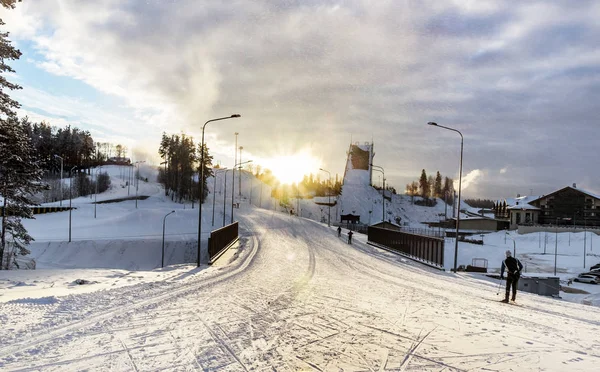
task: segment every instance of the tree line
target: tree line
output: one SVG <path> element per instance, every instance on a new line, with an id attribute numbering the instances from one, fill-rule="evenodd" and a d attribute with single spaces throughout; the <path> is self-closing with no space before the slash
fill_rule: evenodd
<path id="1" fill-rule="evenodd" d="M 452 204 L 454 191 L 453 184 L 453 179 L 447 177 L 443 177 L 438 170 L 435 176 L 428 176 L 426 171 L 424 168 L 418 181 L 414 181 L 406 185 L 406 194 L 413 196 L 420 196 L 425 199 L 435 198 L 439 198 L 443 200 L 447 203 Z"/>
<path id="2" fill-rule="evenodd" d="M 52 185 L 47 180 L 60 175 L 60 161 L 55 155 L 63 158 L 63 169 L 69 170 L 75 166 L 80 170 L 88 169 L 88 175 L 90 167 L 100 164 L 106 156 L 94 142 L 90 133 L 68 126 L 64 128 L 56 128 L 44 122 L 32 123 L 27 117 L 18 118 L 16 111 L 20 106 L 19 102 L 10 97 L 10 91 L 21 89 L 20 85 L 9 82 L 3 74 L 16 72 L 6 63 L 20 58 L 22 53 L 11 45 L 8 32 L 0 32 L 0 193 L 1 221 L 0 244 L 0 269 L 6 269 L 16 265 L 16 256 L 29 254 L 27 247 L 33 239 L 22 224 L 22 218 L 33 218 L 31 207 L 38 204 L 37 198 L 41 195 L 44 201 L 55 201 L 60 193 L 62 184 Z M 99 174 L 96 181 L 90 181 L 85 174 L 81 172 L 74 181 L 74 195 L 86 195 L 95 191 L 96 187 L 101 191 L 109 186 L 110 180 L 107 173 Z M 9 9 L 14 8 L 15 0 L 0 0 L 0 5 Z M 5 24 L 0 18 L 0 26 Z M 104 145 L 105 149 L 112 147 Z"/>
<path id="3" fill-rule="evenodd" d="M 19 123 L 23 128 L 38 155 L 40 166 L 48 176 L 59 175 L 60 167 L 60 158 L 63 158 L 63 169 L 67 170 L 76 167 L 80 169 L 87 169 L 89 174 L 90 168 L 105 164 L 109 159 L 116 156 L 120 158 L 126 156 L 127 148 L 120 144 L 115 145 L 108 142 L 95 142 L 89 131 L 70 126 L 62 127 L 53 126 L 43 121 L 39 123 L 33 123 L 25 116 Z"/>
<path id="4" fill-rule="evenodd" d="M 207 178 L 213 175 L 212 170 L 212 158 L 205 144 L 203 150 L 200 145 L 195 145 L 193 138 L 183 133 L 181 134 L 168 135 L 163 132 L 158 152 L 163 161 L 161 164 L 163 167 L 159 169 L 158 181 L 164 185 L 165 191 L 165 195 L 171 195 L 171 199 L 180 202 L 187 200 L 193 201 L 198 199 L 199 190 L 198 175 L 201 169 L 200 166 L 202 151 L 204 151 L 204 177 L 202 181 L 204 185 L 204 192 L 201 199 L 202 204 L 208 194 L 207 182 Z"/>

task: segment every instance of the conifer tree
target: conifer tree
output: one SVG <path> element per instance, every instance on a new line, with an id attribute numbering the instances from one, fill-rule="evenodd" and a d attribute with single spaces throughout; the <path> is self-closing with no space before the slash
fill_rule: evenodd
<path id="1" fill-rule="evenodd" d="M 31 206 L 36 204 L 31 197 L 42 189 L 40 182 L 42 173 L 39 167 L 35 152 L 23 128 L 15 117 L 13 116 L 6 119 L 0 119 L 0 193 L 2 197 L 2 225 L 0 241 L 0 268 L 9 268 L 17 255 L 25 255 L 29 253 L 26 247 L 33 239 L 22 224 L 21 218 L 33 218 Z M 8 249 L 8 239 L 12 244 L 12 249 Z"/>
<path id="2" fill-rule="evenodd" d="M 9 268 L 16 255 L 24 255 L 30 252 L 25 248 L 33 239 L 22 224 L 21 218 L 33 218 L 30 206 L 35 203 L 30 199 L 32 195 L 40 190 L 41 172 L 32 146 L 26 131 L 16 117 L 15 109 L 19 108 L 19 103 L 11 98 L 6 90 L 20 89 L 19 85 L 8 82 L 4 76 L 0 75 L 0 194 L 2 198 L 2 215 L 0 239 L 0 269 Z M 8 39 L 8 33 L 0 33 L 0 73 L 15 71 L 4 62 L 11 60 L 16 60 L 21 56 L 21 52 L 13 47 Z M 8 1 L 2 0 L 2 6 L 9 8 L 14 7 L 14 1 Z M 13 249 L 8 250 L 7 239 L 11 240 Z M 0 26 L 5 24 L 0 19 Z"/>
<path id="3" fill-rule="evenodd" d="M 442 182 L 442 177 L 439 171 L 437 171 L 437 172 L 434 183 L 434 189 L 433 196 L 437 198 L 443 197 Z"/>
<path id="4" fill-rule="evenodd" d="M 420 193 L 421 197 L 425 198 L 429 198 L 428 197 L 430 193 L 430 187 L 427 175 L 425 169 L 423 169 L 421 175 L 419 182 Z"/>

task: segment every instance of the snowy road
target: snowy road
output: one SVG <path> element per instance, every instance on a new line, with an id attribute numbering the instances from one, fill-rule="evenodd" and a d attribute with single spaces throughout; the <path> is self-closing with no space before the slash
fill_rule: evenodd
<path id="1" fill-rule="evenodd" d="M 239 211 L 243 234 L 238 258 L 225 268 L 198 271 L 192 268 L 186 276 L 173 276 L 164 281 L 41 301 L 15 301 L 0 305 L 0 321 L 9 332 L 0 341 L 0 370 L 216 370 L 233 371 L 256 370 L 354 370 L 369 371 L 396 370 L 570 370 L 593 370 L 600 362 L 600 309 L 520 293 L 519 306 L 499 304 L 495 284 L 421 268 L 358 241 L 350 247 L 330 230 L 314 222 L 264 210 Z"/>

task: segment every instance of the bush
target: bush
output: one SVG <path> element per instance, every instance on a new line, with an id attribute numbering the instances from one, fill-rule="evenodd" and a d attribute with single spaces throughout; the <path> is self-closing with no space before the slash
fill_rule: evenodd
<path id="1" fill-rule="evenodd" d="M 414 201 L 414 204 L 422 206 L 431 207 L 433 207 L 437 205 L 437 199 L 422 199 Z"/>
<path id="2" fill-rule="evenodd" d="M 111 184 L 110 177 L 107 172 L 103 172 L 103 173 L 98 174 L 98 178 L 96 182 L 98 183 L 97 188 L 98 186 L 98 192 L 101 193 L 109 189 L 109 188 Z"/>

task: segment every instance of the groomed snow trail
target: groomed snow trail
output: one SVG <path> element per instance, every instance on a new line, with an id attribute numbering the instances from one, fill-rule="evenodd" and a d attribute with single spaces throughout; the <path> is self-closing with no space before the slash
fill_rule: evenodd
<path id="1" fill-rule="evenodd" d="M 330 371 L 439 370 L 517 370 L 593 370 L 600 362 L 600 309 L 519 293 L 519 306 L 498 303 L 495 284 L 425 269 L 357 241 L 350 247 L 331 230 L 311 221 L 263 210 L 239 211 L 242 233 L 240 256 L 225 268 L 206 270 L 190 270 L 190 277 L 62 298 L 47 304 L 22 301 L 0 305 L 0 318 L 10 334 L 0 340 L 0 369 L 7 370 L 218 370 L 229 371 L 272 370 L 282 371 L 305 370 Z M 25 325 L 15 317 L 26 311 L 38 311 L 42 320 Z"/>

